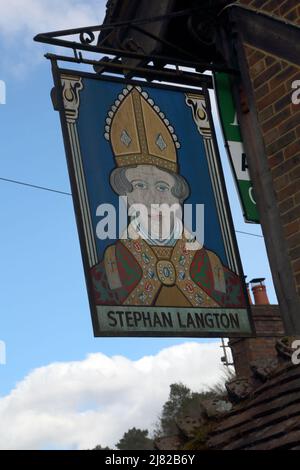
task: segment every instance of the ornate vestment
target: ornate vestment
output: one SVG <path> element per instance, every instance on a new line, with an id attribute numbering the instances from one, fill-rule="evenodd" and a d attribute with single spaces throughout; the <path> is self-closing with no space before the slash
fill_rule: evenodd
<path id="1" fill-rule="evenodd" d="M 244 295 L 239 277 L 223 265 L 217 255 L 203 247 L 197 250 L 187 249 L 186 240 L 182 239 L 178 240 L 174 247 L 150 246 L 147 241 L 140 238 L 136 240 L 120 240 L 107 248 L 103 261 L 92 269 L 92 276 L 95 300 L 97 305 L 171 306 L 184 307 L 209 307 L 240 308 L 245 307 Z"/>

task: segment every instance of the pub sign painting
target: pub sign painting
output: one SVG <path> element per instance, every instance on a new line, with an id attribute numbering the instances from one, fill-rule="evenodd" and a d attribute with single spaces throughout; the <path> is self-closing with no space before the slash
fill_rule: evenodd
<path id="1" fill-rule="evenodd" d="M 61 117 L 76 215 L 82 250 L 95 336 L 165 336 L 169 337 L 250 336 L 252 332 L 248 301 L 228 205 L 212 124 L 207 90 L 199 91 L 125 82 L 72 71 L 56 69 L 54 75 Z"/>

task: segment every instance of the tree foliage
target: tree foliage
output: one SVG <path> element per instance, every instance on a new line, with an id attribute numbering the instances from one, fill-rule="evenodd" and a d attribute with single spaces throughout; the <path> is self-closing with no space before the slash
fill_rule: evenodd
<path id="1" fill-rule="evenodd" d="M 192 393 L 190 389 L 181 383 L 171 384 L 170 389 L 169 397 L 163 406 L 163 407 L 160 419 L 160 428 L 161 434 L 171 434 L 174 426 L 175 420 L 179 413 L 188 402 L 191 398 Z"/>
<path id="2" fill-rule="evenodd" d="M 165 435 L 165 436 L 174 434 L 177 430 L 176 423 L 176 419 L 181 415 L 191 410 L 201 406 L 201 402 L 205 399 L 214 398 L 221 395 L 221 388 L 214 390 L 214 389 L 204 392 L 193 392 L 182 383 L 176 383 L 170 385 L 170 391 L 168 400 L 164 404 L 157 428 L 155 432 L 155 437 Z"/>
<path id="3" fill-rule="evenodd" d="M 150 450 L 154 449 L 153 440 L 148 437 L 149 432 L 146 430 L 137 429 L 134 427 L 126 432 L 121 439 L 116 445 L 117 450 Z"/>
<path id="4" fill-rule="evenodd" d="M 127 431 L 116 445 L 117 450 L 150 450 L 154 449 L 154 440 L 159 437 L 172 435 L 178 432 L 176 421 L 179 416 L 199 408 L 203 400 L 213 398 L 221 398 L 224 394 L 224 385 L 223 381 L 214 387 L 205 392 L 193 392 L 182 383 L 175 383 L 170 385 L 170 390 L 168 399 L 163 406 L 162 411 L 154 432 L 153 439 L 149 438 L 149 431 L 135 428 L 132 428 Z M 107 448 L 103 448 L 99 445 L 94 450 L 110 450 Z"/>

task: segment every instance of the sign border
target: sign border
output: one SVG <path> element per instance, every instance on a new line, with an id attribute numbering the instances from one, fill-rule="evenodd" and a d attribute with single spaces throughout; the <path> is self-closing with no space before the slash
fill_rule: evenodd
<path id="1" fill-rule="evenodd" d="M 234 338 L 251 337 L 255 337 L 255 329 L 250 307 L 246 285 L 243 279 L 244 275 L 235 233 L 226 187 L 225 180 L 220 158 L 212 112 L 209 92 L 207 88 L 192 88 L 144 82 L 139 80 L 129 80 L 115 77 L 101 76 L 91 73 L 77 70 L 61 68 L 57 66 L 57 62 L 52 60 L 52 71 L 54 82 L 54 92 L 53 96 L 55 105 L 55 109 L 59 112 L 62 130 L 72 194 L 74 208 L 81 250 L 88 295 L 94 334 L 95 337 L 158 337 L 170 338 L 174 337 L 187 338 L 225 338 L 230 337 Z M 116 332 L 100 331 L 99 327 L 97 309 L 93 299 L 93 291 L 91 279 L 89 273 L 90 267 L 88 261 L 88 252 L 86 244 L 85 230 L 80 205 L 80 197 L 76 180 L 76 173 L 74 165 L 73 155 L 63 99 L 63 90 L 61 80 L 61 75 L 67 75 L 82 78 L 88 78 L 101 81 L 105 81 L 149 87 L 177 91 L 184 93 L 202 94 L 205 98 L 212 137 L 211 141 L 216 158 L 216 164 L 222 191 L 229 228 L 238 270 L 242 281 L 243 291 L 246 301 L 246 305 L 245 309 L 247 313 L 251 332 L 247 333 L 235 332 L 229 334 L 225 332 L 217 332 L 185 333 L 177 331 L 173 333 L 144 331 L 139 332 L 121 331 Z"/>

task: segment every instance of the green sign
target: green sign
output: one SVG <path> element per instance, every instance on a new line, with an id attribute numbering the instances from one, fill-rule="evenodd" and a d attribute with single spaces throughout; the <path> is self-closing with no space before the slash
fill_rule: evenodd
<path id="1" fill-rule="evenodd" d="M 243 143 L 239 124 L 237 118 L 237 112 L 235 107 L 231 88 L 230 77 L 224 73 L 215 73 L 215 86 L 220 117 L 224 135 L 227 144 L 228 153 L 233 170 L 244 215 L 245 222 L 252 223 L 259 223 L 259 215 L 253 191 L 253 186 L 251 181 L 247 163 L 247 159 Z"/>

